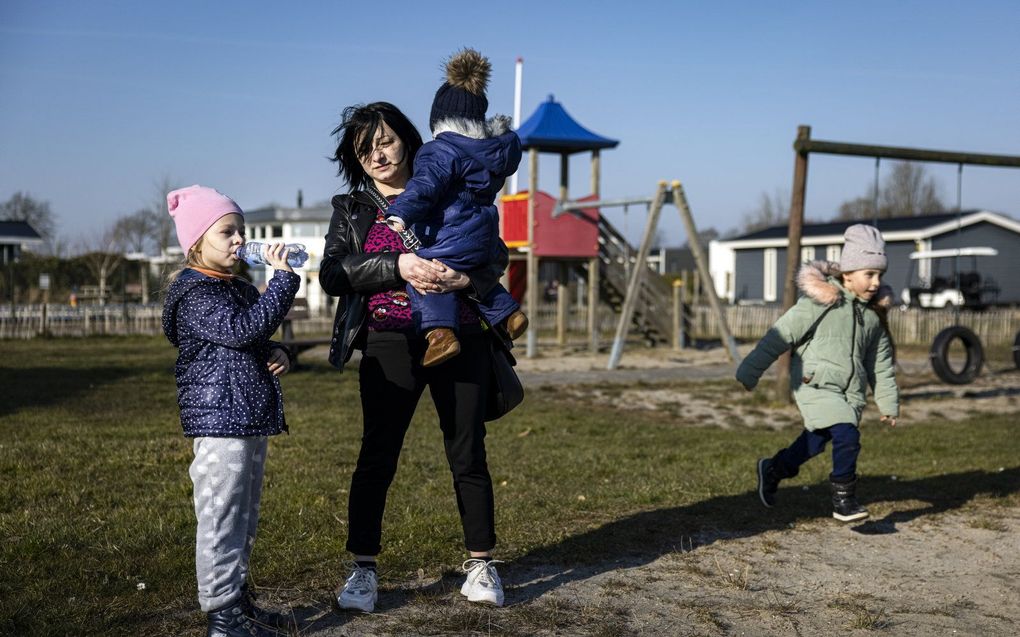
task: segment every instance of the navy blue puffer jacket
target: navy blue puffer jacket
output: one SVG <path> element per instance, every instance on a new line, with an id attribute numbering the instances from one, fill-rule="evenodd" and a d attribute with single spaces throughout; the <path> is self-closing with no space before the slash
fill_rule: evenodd
<path id="1" fill-rule="evenodd" d="M 254 286 L 240 279 L 224 280 L 206 275 L 188 268 L 172 283 L 165 300 L 162 318 L 164 333 L 179 350 L 175 371 L 182 424 L 185 436 L 241 437 L 274 435 L 286 430 L 281 389 L 278 379 L 269 372 L 267 365 L 272 345 L 270 338 L 282 322 L 292 303 L 300 283 L 300 277 L 292 272 L 277 270 L 269 282 L 266 292 L 260 295 Z"/>
<path id="2" fill-rule="evenodd" d="M 413 174 L 404 191 L 387 210 L 387 215 L 398 217 L 417 234 L 424 247 L 415 253 L 427 259 L 437 258 L 455 270 L 466 271 L 489 265 L 500 258 L 504 251 L 498 231 L 498 214 L 494 201 L 506 178 L 515 172 L 521 159 L 521 143 L 516 133 L 510 130 L 508 117 L 497 116 L 482 124 L 465 120 L 442 120 L 437 126 L 434 140 L 425 144 L 415 156 Z"/>

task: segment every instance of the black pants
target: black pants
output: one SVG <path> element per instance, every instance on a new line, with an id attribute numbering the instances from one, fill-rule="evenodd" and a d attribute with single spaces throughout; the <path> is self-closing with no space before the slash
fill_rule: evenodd
<path id="1" fill-rule="evenodd" d="M 823 452 L 828 441 L 832 440 L 832 455 L 833 467 L 830 480 L 836 482 L 844 482 L 852 480 L 856 477 L 856 463 L 861 448 L 860 441 L 860 433 L 858 427 L 850 423 L 839 423 L 827 428 L 810 431 L 805 429 L 790 446 L 778 452 L 775 457 L 777 475 L 781 478 L 795 477 L 799 472 L 799 467 L 813 457 Z"/>
<path id="2" fill-rule="evenodd" d="M 493 488 L 486 461 L 484 407 L 488 386 L 491 354 L 484 334 L 460 333 L 462 352 L 442 365 L 423 369 L 420 364 L 426 343 L 420 335 L 391 332 L 370 332 L 360 365 L 360 389 L 364 420 L 364 431 L 357 466 L 352 478 L 349 501 L 349 532 L 346 549 L 356 555 L 377 555 L 381 550 L 381 527 L 387 492 L 395 474 L 404 437 L 423 391 L 428 385 L 437 410 L 463 528 L 466 548 L 470 551 L 486 551 L 495 547 Z"/>

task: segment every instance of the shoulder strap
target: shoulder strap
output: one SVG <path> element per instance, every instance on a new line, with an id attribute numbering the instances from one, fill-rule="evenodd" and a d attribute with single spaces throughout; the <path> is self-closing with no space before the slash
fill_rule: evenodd
<path id="1" fill-rule="evenodd" d="M 409 226 L 404 231 L 397 233 L 400 235 L 405 248 L 412 252 L 417 252 L 422 246 L 421 242 Z M 375 188 L 373 184 L 369 184 L 364 191 L 372 200 L 379 209 L 386 213 L 389 203 L 383 195 Z"/>
<path id="2" fill-rule="evenodd" d="M 825 309 L 812 324 L 800 339 L 798 339 L 796 343 L 792 344 L 791 350 L 795 351 L 814 337 L 817 328 L 825 317 L 835 306 L 835 304 L 826 307 Z"/>

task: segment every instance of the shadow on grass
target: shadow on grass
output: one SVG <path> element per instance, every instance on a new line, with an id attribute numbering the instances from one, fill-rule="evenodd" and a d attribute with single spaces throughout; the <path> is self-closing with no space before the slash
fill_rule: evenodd
<path id="1" fill-rule="evenodd" d="M 32 407 L 50 407 L 77 400 L 82 396 L 95 390 L 97 386 L 117 382 L 130 376 L 148 373 L 150 369 L 133 366 L 96 366 L 68 369 L 57 369 L 53 367 L 30 367 L 0 370 L 0 385 L 4 390 L 4 395 L 11 397 L 0 402 L 0 416 L 16 413 L 20 410 Z M 164 366 L 157 371 L 166 371 Z"/>
<path id="2" fill-rule="evenodd" d="M 820 488 L 785 487 L 779 490 L 777 508 L 766 510 L 759 504 L 756 491 L 738 495 L 717 497 L 686 506 L 642 512 L 625 517 L 555 544 L 537 549 L 513 561 L 510 569 L 531 572 L 531 582 L 514 588 L 510 596 L 514 604 L 532 601 L 568 582 L 586 579 L 605 572 L 647 564 L 669 553 L 694 550 L 721 540 L 751 537 L 767 531 L 787 528 L 789 524 L 807 517 L 829 518 L 830 512 L 827 484 Z M 867 477 L 860 480 L 859 494 L 863 502 L 922 501 L 924 506 L 891 513 L 883 518 L 856 526 L 852 530 L 864 534 L 895 533 L 897 524 L 959 508 L 979 494 L 1001 497 L 1020 492 L 1020 466 L 999 472 L 973 471 L 905 481 L 886 476 Z"/>

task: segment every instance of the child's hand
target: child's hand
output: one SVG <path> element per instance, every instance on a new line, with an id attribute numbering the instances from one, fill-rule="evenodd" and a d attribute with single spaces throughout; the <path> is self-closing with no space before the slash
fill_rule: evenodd
<path id="1" fill-rule="evenodd" d="M 885 415 L 880 418 L 880 421 L 889 424 L 890 427 L 896 427 L 897 418 L 892 416 Z"/>
<path id="2" fill-rule="evenodd" d="M 275 242 L 270 244 L 266 252 L 266 257 L 269 264 L 275 269 L 293 272 L 292 268 L 287 261 L 289 250 L 283 242 Z"/>
<path id="3" fill-rule="evenodd" d="M 395 217 L 388 217 L 386 221 L 387 225 L 393 230 L 397 232 L 404 232 L 405 228 L 403 222 L 399 218 Z"/>
<path id="4" fill-rule="evenodd" d="M 280 376 L 288 372 L 290 368 L 290 359 L 283 349 L 276 347 L 271 349 L 269 359 L 267 364 L 270 372 L 275 376 Z"/>

